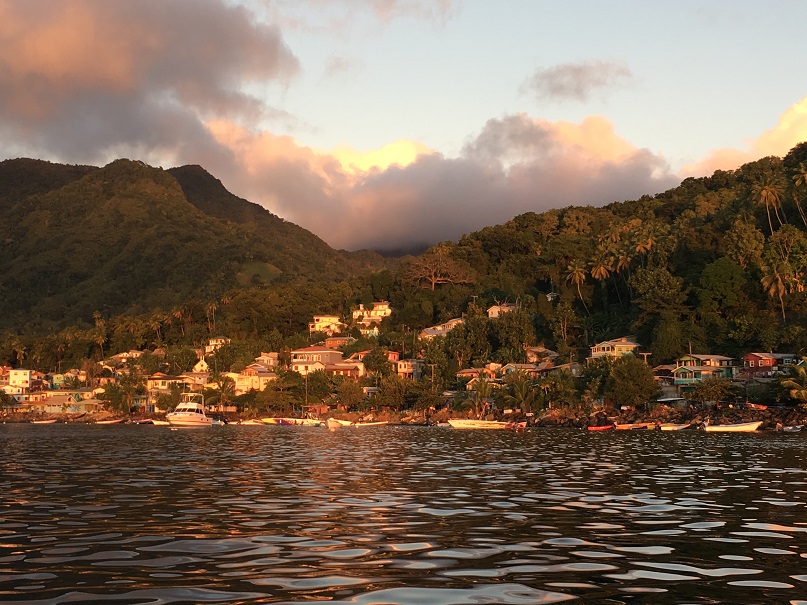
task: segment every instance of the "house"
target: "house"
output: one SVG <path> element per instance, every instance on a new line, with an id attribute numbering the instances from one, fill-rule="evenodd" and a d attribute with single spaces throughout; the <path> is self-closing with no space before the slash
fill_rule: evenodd
<path id="1" fill-rule="evenodd" d="M 291 361 L 290 370 L 298 373 L 304 376 L 310 373 L 321 371 L 325 371 L 326 364 L 321 361 L 301 359 L 302 360 Z"/>
<path id="2" fill-rule="evenodd" d="M 501 368 L 501 374 L 504 375 L 521 372 L 531 375 L 537 375 L 539 371 L 539 365 L 534 363 L 508 363 Z"/>
<path id="3" fill-rule="evenodd" d="M 329 336 L 333 336 L 333 334 L 342 332 L 342 330 L 348 326 L 340 321 L 340 317 L 337 315 L 315 315 L 312 322 L 309 323 L 309 334 L 312 334 L 316 332 L 324 333 Z"/>
<path id="4" fill-rule="evenodd" d="M 33 379 L 34 370 L 20 369 L 12 369 L 9 373 L 9 380 L 8 385 L 13 388 L 18 389 L 22 389 L 21 392 L 26 392 L 30 389 Z"/>
<path id="5" fill-rule="evenodd" d="M 362 324 L 368 327 L 373 324 L 379 325 L 385 317 L 388 317 L 393 313 L 388 301 L 373 302 L 368 308 L 360 303 L 358 308 L 352 312 L 353 321 L 358 324 Z"/>
<path id="6" fill-rule="evenodd" d="M 533 347 L 525 346 L 524 349 L 526 356 L 527 362 L 532 363 L 539 363 L 545 361 L 553 361 L 559 357 L 558 353 L 541 345 Z"/>
<path id="7" fill-rule="evenodd" d="M 455 327 L 464 323 L 464 319 L 460 318 L 455 318 L 449 320 L 445 323 L 423 329 L 419 335 L 421 339 L 428 340 L 437 336 L 444 336 Z"/>
<path id="8" fill-rule="evenodd" d="M 676 360 L 676 366 L 704 367 L 711 370 L 710 374 L 715 377 L 729 379 L 733 378 L 735 368 L 733 358 L 720 355 L 706 354 L 687 354 Z"/>
<path id="9" fill-rule="evenodd" d="M 423 359 L 402 359 L 404 360 L 399 360 L 394 364 L 397 375 L 403 378 L 418 381 L 422 378 L 423 363 Z"/>
<path id="10" fill-rule="evenodd" d="M 302 361 L 309 361 L 313 362 L 318 361 L 324 363 L 337 363 L 343 360 L 343 352 L 317 345 L 307 347 L 291 351 L 291 357 L 292 363 Z"/>
<path id="11" fill-rule="evenodd" d="M 209 339 L 208 343 L 205 347 L 205 355 L 209 355 L 214 353 L 218 349 L 227 344 L 231 342 L 231 338 L 221 337 L 215 337 Z"/>
<path id="12" fill-rule="evenodd" d="M 497 319 L 503 314 L 514 310 L 518 307 L 513 303 L 503 303 L 499 304 L 493 305 L 487 309 L 487 314 L 489 319 Z"/>
<path id="13" fill-rule="evenodd" d="M 240 395 L 249 392 L 250 390 L 261 391 L 265 389 L 268 384 L 277 379 L 277 375 L 265 366 L 256 362 L 248 366 L 237 375 L 235 379 L 235 395 Z"/>
<path id="14" fill-rule="evenodd" d="M 590 347 L 591 353 L 587 360 L 596 359 L 602 357 L 607 357 L 618 358 L 626 355 L 637 354 L 640 345 L 634 341 L 634 337 L 627 336 L 616 339 L 600 342 Z"/>
<path id="15" fill-rule="evenodd" d="M 279 354 L 276 352 L 261 352 L 260 356 L 254 358 L 254 361 L 259 364 L 260 364 L 266 368 L 273 368 L 278 367 L 279 363 Z"/>
<path id="16" fill-rule="evenodd" d="M 384 350 L 387 359 L 391 364 L 395 364 L 399 360 L 400 354 L 399 352 L 390 350 Z M 371 350 L 366 350 L 353 353 L 348 359 L 349 360 L 363 361 L 366 356 L 371 353 Z"/>
<path id="17" fill-rule="evenodd" d="M 326 374 L 333 376 L 342 376 L 348 378 L 357 379 L 366 375 L 366 370 L 364 364 L 360 361 L 343 361 L 345 362 L 330 363 L 326 364 L 324 370 Z"/>
<path id="18" fill-rule="evenodd" d="M 763 353 L 751 352 L 742 357 L 743 366 L 741 371 L 744 375 L 755 378 L 765 377 L 766 378 L 781 372 L 788 366 L 798 363 L 799 358 L 796 354 L 788 353 Z"/>
<path id="19" fill-rule="evenodd" d="M 335 349 L 341 347 L 346 346 L 356 341 L 355 337 L 349 336 L 337 335 L 339 336 L 331 336 L 325 339 L 324 346 L 327 348 Z"/>

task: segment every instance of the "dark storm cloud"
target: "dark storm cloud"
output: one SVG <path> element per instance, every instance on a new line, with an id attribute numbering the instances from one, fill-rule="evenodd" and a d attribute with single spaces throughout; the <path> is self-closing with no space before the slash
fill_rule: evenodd
<path id="1" fill-rule="evenodd" d="M 256 22 L 248 9 L 228 5 L 224 0 L 122 0 L 111 2 L 104 0 L 22 1 L 0 0 L 0 82 L 0 129 L 7 138 L 13 138 L 16 147 L 76 161 L 106 160 L 114 152 L 144 150 L 150 158 L 166 150 L 212 144 L 202 121 L 212 116 L 254 120 L 272 114 L 274 110 L 243 90 L 244 83 L 274 81 L 287 82 L 300 68 L 277 28 Z"/>

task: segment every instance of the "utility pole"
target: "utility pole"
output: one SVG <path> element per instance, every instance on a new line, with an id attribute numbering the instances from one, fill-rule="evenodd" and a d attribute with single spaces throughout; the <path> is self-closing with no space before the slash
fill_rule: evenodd
<path id="1" fill-rule="evenodd" d="M 434 369 L 436 364 L 432 363 L 431 364 L 427 364 L 431 367 L 431 388 L 433 394 L 434 392 L 434 377 L 435 379 Z"/>

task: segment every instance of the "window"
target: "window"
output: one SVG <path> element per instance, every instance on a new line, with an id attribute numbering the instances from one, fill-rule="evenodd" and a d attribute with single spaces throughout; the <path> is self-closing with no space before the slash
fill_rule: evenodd
<path id="1" fill-rule="evenodd" d="M 751 367 L 755 367 L 755 362 L 754 360 L 750 360 L 749 362 L 749 366 Z"/>

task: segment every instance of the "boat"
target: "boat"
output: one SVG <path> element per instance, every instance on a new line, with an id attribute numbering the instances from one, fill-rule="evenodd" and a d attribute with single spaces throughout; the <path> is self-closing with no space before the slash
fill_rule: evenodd
<path id="1" fill-rule="evenodd" d="M 781 423 L 777 423 L 776 427 L 776 431 L 781 432 L 800 432 L 803 426 L 804 425 L 782 425 Z"/>
<path id="2" fill-rule="evenodd" d="M 100 425 L 105 425 L 118 424 L 122 423 L 124 419 L 122 418 L 118 418 L 116 419 L 97 420 L 95 424 Z"/>
<path id="3" fill-rule="evenodd" d="M 166 420 L 164 420 L 152 419 L 152 424 L 156 426 L 169 426 L 170 422 Z"/>
<path id="4" fill-rule="evenodd" d="M 244 420 L 237 423 L 238 425 L 255 426 L 262 426 L 265 424 L 262 420 L 254 419 L 247 419 L 249 420 Z"/>
<path id="5" fill-rule="evenodd" d="M 662 431 L 675 431 L 687 429 L 694 425 L 687 423 L 683 424 L 667 423 L 662 423 L 656 426 Z"/>
<path id="6" fill-rule="evenodd" d="M 608 424 L 606 425 L 589 425 L 587 428 L 588 431 L 610 431 L 615 430 L 615 424 Z"/>
<path id="7" fill-rule="evenodd" d="M 614 427 L 617 430 L 628 430 L 649 429 L 655 427 L 655 423 L 649 422 L 645 422 L 641 423 L 631 423 L 615 424 Z"/>
<path id="8" fill-rule="evenodd" d="M 355 422 L 350 425 L 356 427 L 369 427 L 389 425 L 389 421 L 375 421 L 373 422 Z"/>
<path id="9" fill-rule="evenodd" d="M 703 425 L 703 429 L 707 432 L 754 432 L 762 425 L 763 421 L 753 421 L 755 422 L 736 423 L 732 424 L 716 425 L 709 424 L 708 422 Z"/>
<path id="10" fill-rule="evenodd" d="M 308 418 L 280 417 L 269 417 L 260 419 L 263 424 L 277 425 L 306 426 L 321 426 L 324 422 L 318 419 Z"/>
<path id="11" fill-rule="evenodd" d="M 474 429 L 497 430 L 518 430 L 520 425 L 526 428 L 526 423 L 521 423 L 498 421 L 483 420 L 463 419 L 449 419 L 448 422 L 452 428 L 459 429 Z"/>
<path id="12" fill-rule="evenodd" d="M 349 426 L 349 424 L 341 424 L 345 421 L 341 421 L 335 418 L 327 418 L 326 425 L 329 430 L 333 430 L 345 426 Z"/>
<path id="13" fill-rule="evenodd" d="M 213 426 L 212 418 L 206 416 L 204 408 L 204 401 L 201 393 L 189 393 L 187 392 L 180 395 L 180 402 L 174 411 L 166 414 L 166 419 L 172 427 L 197 427 L 201 428 Z"/>
<path id="14" fill-rule="evenodd" d="M 33 420 L 32 423 L 35 424 L 53 424 L 57 422 L 57 420 L 55 419 L 44 419 L 40 420 Z"/>

